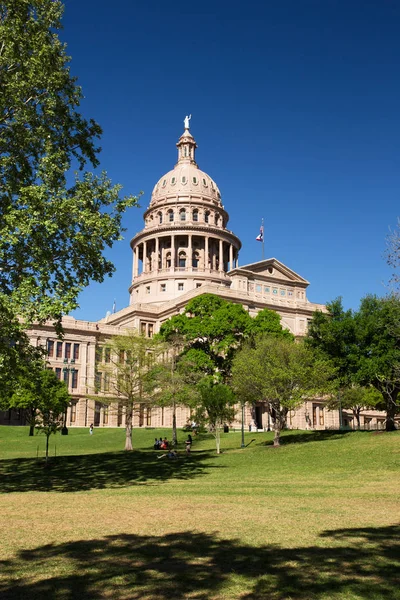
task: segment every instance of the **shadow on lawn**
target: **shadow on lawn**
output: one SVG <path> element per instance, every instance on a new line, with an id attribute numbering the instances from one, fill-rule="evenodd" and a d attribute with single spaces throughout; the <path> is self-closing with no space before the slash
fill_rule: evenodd
<path id="1" fill-rule="evenodd" d="M 183 600 L 189 597 L 198 600 L 213 598 L 240 598 L 244 600 L 315 600 L 322 598 L 358 598 L 380 600 L 394 600 L 400 597 L 398 587 L 400 526 L 327 531 L 320 537 L 332 539 L 332 547 L 307 547 L 287 549 L 271 545 L 256 547 L 244 545 L 235 540 L 226 540 L 204 533 L 183 532 L 157 537 L 122 534 L 94 540 L 48 545 L 29 551 L 22 551 L 12 560 L 2 562 L 3 582 L 0 586 L 1 600 L 18 600 L 24 598 L 50 600 L 117 598 L 133 600 L 156 598 L 160 600 Z"/>
<path id="2" fill-rule="evenodd" d="M 159 453 L 134 451 L 57 457 L 49 459 L 49 464 L 46 468 L 43 460 L 27 459 L 12 459 L 0 461 L 0 493 L 39 491 L 74 492 L 138 484 L 154 481 L 158 483 L 171 479 L 189 479 L 200 475 L 207 470 L 217 467 L 210 465 L 210 460 L 216 456 L 206 452 L 196 452 L 187 457 L 183 454 L 178 459 L 172 460 L 166 457 L 158 459 Z"/>
<path id="3" fill-rule="evenodd" d="M 287 431 L 288 432 L 283 431 L 280 440 L 281 445 L 285 445 L 299 443 L 303 443 L 321 441 L 326 441 L 340 439 L 355 432 L 346 430 L 341 431 L 337 430 L 325 430 L 294 433 L 293 430 Z M 270 446 L 273 445 L 273 440 L 268 440 L 260 445 Z"/>

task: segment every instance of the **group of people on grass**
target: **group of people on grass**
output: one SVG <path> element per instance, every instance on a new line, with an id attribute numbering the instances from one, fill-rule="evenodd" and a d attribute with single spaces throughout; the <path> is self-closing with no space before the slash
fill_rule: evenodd
<path id="1" fill-rule="evenodd" d="M 157 457 L 162 458 L 166 456 L 169 458 L 177 458 L 177 452 L 172 449 L 166 437 L 164 439 L 160 438 L 159 439 L 155 438 L 154 446 L 153 446 L 155 450 L 168 450 L 168 453 L 163 454 Z M 192 438 L 191 434 L 189 434 L 185 442 L 185 446 L 186 454 L 189 455 L 191 450 Z"/>

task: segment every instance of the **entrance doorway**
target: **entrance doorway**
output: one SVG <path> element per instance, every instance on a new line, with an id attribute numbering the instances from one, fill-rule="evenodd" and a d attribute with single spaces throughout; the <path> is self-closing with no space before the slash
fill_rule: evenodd
<path id="1" fill-rule="evenodd" d="M 263 429 L 263 406 L 261 405 L 256 405 L 255 410 L 255 418 L 257 429 Z"/>

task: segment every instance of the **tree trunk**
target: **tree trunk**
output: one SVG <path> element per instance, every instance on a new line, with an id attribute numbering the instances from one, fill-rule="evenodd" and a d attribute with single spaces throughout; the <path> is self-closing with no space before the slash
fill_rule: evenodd
<path id="1" fill-rule="evenodd" d="M 178 442 L 177 437 L 177 433 L 176 414 L 176 404 L 174 401 L 173 405 L 172 424 L 172 444 L 175 448 Z"/>
<path id="2" fill-rule="evenodd" d="M 355 416 L 357 423 L 357 429 L 360 430 L 360 409 L 353 409 L 353 415 Z"/>
<path id="3" fill-rule="evenodd" d="M 382 392 L 385 401 L 386 407 L 386 431 L 395 431 L 396 429 L 395 420 L 395 416 L 399 408 L 396 403 L 398 392 L 396 392 L 389 394 Z"/>
<path id="4" fill-rule="evenodd" d="M 34 408 L 31 409 L 30 421 L 29 436 L 34 436 L 35 421 L 36 413 L 36 409 Z"/>
<path id="5" fill-rule="evenodd" d="M 216 453 L 219 454 L 220 454 L 220 427 L 216 423 L 215 430 L 216 449 Z"/>
<path id="6" fill-rule="evenodd" d="M 126 432 L 125 446 L 124 450 L 127 451 L 131 451 L 133 450 L 132 441 L 132 430 L 133 410 L 133 406 L 132 404 L 127 407 L 126 414 L 126 424 L 125 428 Z"/>
<path id="7" fill-rule="evenodd" d="M 46 464 L 48 463 L 48 459 L 49 445 L 49 440 L 50 434 L 46 434 Z"/>

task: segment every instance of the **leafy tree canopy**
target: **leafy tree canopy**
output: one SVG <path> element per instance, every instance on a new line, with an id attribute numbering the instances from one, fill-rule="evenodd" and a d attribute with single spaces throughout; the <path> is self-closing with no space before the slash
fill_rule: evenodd
<path id="1" fill-rule="evenodd" d="M 286 419 L 288 411 L 297 409 L 305 400 L 331 391 L 334 370 L 328 359 L 317 355 L 302 342 L 296 343 L 286 338 L 276 339 L 270 336 L 259 337 L 254 343 L 245 344 L 233 359 L 232 374 L 232 385 L 238 398 L 243 402 L 253 402 L 262 401 L 266 402 L 274 424 L 275 436 L 274 444 L 279 445 L 280 430 L 286 425 Z"/>
<path id="2" fill-rule="evenodd" d="M 382 395 L 384 407 L 387 414 L 386 427 L 389 431 L 395 427 L 394 420 L 395 415 L 400 409 L 398 399 L 400 391 L 400 299 L 395 296 L 380 298 L 371 294 L 361 300 L 359 311 L 344 311 L 340 299 L 328 305 L 328 314 L 316 313 L 310 324 L 307 344 L 323 353 L 332 360 L 337 368 L 341 385 L 348 386 L 355 384 L 363 386 L 373 385 Z"/>
<path id="3" fill-rule="evenodd" d="M 241 304 L 229 302 L 213 294 L 204 294 L 195 298 L 188 303 L 183 313 L 173 317 L 163 324 L 160 331 L 160 335 L 162 339 L 168 340 L 177 335 L 181 335 L 185 346 L 186 359 L 193 362 L 194 368 L 207 374 L 213 374 L 223 380 L 228 377 L 233 356 L 245 338 L 263 333 L 293 339 L 293 336 L 281 327 L 279 314 L 264 308 L 253 320 Z"/>
<path id="4" fill-rule="evenodd" d="M 138 204 L 135 197 L 120 198 L 121 186 L 112 185 L 105 173 L 97 175 L 84 171 L 87 164 L 97 168 L 99 148 L 97 144 L 102 132 L 100 126 L 92 119 L 86 120 L 78 110 L 83 94 L 71 73 L 65 45 L 59 39 L 63 6 L 59 0 L 2 0 L 0 4 L 0 282 L 0 295 L 12 298 L 14 312 L 25 317 L 26 321 L 51 318 L 59 322 L 60 316 L 76 307 L 78 294 L 91 280 L 101 281 L 114 270 L 114 266 L 104 255 L 104 250 L 121 238 L 121 218 L 126 208 Z M 82 173 L 71 176 L 72 168 L 76 168 Z"/>

